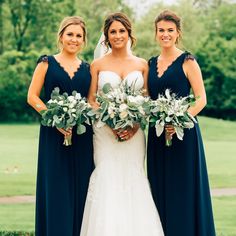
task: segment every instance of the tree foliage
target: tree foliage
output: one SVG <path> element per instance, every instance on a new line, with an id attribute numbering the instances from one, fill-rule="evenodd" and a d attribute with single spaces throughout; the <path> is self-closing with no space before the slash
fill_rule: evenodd
<path id="1" fill-rule="evenodd" d="M 201 67 L 208 97 L 208 104 L 204 111 L 207 115 L 231 119 L 236 119 L 236 74 L 235 69 L 236 41 L 236 22 L 234 18 L 234 12 L 236 12 L 236 4 L 226 0 L 177 0 L 175 4 L 171 6 L 165 5 L 164 1 L 154 4 L 146 15 L 140 18 L 136 18 L 132 10 L 121 0 L 4 0 L 0 0 L 0 117 L 0 121 L 30 120 L 35 119 L 36 115 L 26 104 L 27 91 L 37 59 L 40 55 L 57 53 L 56 38 L 59 23 L 65 16 L 76 15 L 83 17 L 87 25 L 88 37 L 88 43 L 80 56 L 89 62 L 93 61 L 93 52 L 101 33 L 104 20 L 109 13 L 119 11 L 126 13 L 134 24 L 134 30 L 137 40 L 137 45 L 133 49 L 135 54 L 146 59 L 159 53 L 159 49 L 155 40 L 155 32 L 154 21 L 156 16 L 165 9 L 173 10 L 182 18 L 183 37 L 180 47 L 195 54 Z"/>
<path id="2" fill-rule="evenodd" d="M 168 9 L 172 10 L 180 16 L 182 21 L 182 41 L 179 46 L 184 50 L 189 51 L 195 55 L 201 67 L 206 89 L 208 100 L 207 106 L 202 113 L 206 115 L 211 116 L 228 119 L 236 119 L 236 73 L 235 69 L 236 61 L 236 23 L 233 12 L 236 12 L 236 4 L 229 4 L 224 1 L 210 0 L 212 1 L 197 1 L 179 0 L 178 4 L 168 7 Z M 135 51 L 137 55 L 142 56 L 147 59 L 154 55 L 158 55 L 160 50 L 157 45 L 154 38 L 155 33 L 154 20 L 157 15 L 162 11 L 167 8 L 162 2 L 154 6 L 136 25 L 137 34 L 139 41 Z"/>
<path id="3" fill-rule="evenodd" d="M 212 11 L 206 18 L 206 30 L 209 31 L 208 37 L 203 41 L 197 53 L 197 55 L 205 80 L 206 90 L 208 94 L 208 105 L 205 113 L 216 116 L 215 117 L 236 119 L 236 72 L 235 68 L 236 62 L 236 23 L 233 14 L 236 10 L 236 4 L 232 5 L 222 5 L 218 8 Z"/>

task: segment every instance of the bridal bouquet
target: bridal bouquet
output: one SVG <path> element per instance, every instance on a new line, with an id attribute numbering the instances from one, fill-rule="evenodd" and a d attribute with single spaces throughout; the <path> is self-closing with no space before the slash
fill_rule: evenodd
<path id="1" fill-rule="evenodd" d="M 152 101 L 150 107 L 151 105 L 150 112 L 151 112 L 150 119 L 150 125 L 153 126 L 155 125 L 156 131 L 156 135 L 159 137 L 163 132 L 166 125 L 172 125 L 174 128 L 178 139 L 183 140 L 184 132 L 184 128 L 189 128 L 189 129 L 194 127 L 194 123 L 197 123 L 196 119 L 189 113 L 187 111 L 189 107 L 194 105 L 196 100 L 194 96 L 190 95 L 185 97 L 177 97 L 175 93 L 170 93 L 169 89 L 165 89 L 165 95 L 159 95 L 157 99 Z M 171 146 L 172 144 L 171 137 L 166 134 L 165 136 L 166 140 L 166 146 Z"/>
<path id="2" fill-rule="evenodd" d="M 62 128 L 66 130 L 73 127 L 77 124 L 77 134 L 82 134 L 86 132 L 86 128 L 84 124 L 85 123 L 89 124 L 89 118 L 87 114 L 91 108 L 84 98 L 81 97 L 80 93 L 73 91 L 70 96 L 66 93 L 61 94 L 58 87 L 52 91 L 51 95 L 51 99 L 46 103 L 47 109 L 40 112 L 42 116 L 42 122 L 41 120 L 42 125 L 52 127 Z M 70 136 L 65 136 L 63 144 L 68 146 L 72 144 L 71 139 L 73 138 Z"/>
<path id="3" fill-rule="evenodd" d="M 135 89 L 135 83 L 129 85 L 126 83 L 121 83 L 119 87 L 113 89 L 110 83 L 106 83 L 103 87 L 101 91 L 98 92 L 97 97 L 97 101 L 100 105 L 100 107 L 97 111 L 93 111 L 97 121 L 97 127 L 101 127 L 106 124 L 114 130 L 125 129 L 128 127 L 132 127 L 139 122 L 141 128 L 144 129 L 148 123 L 149 105 L 149 98 L 142 96 L 143 91 L 142 89 L 138 90 Z"/>

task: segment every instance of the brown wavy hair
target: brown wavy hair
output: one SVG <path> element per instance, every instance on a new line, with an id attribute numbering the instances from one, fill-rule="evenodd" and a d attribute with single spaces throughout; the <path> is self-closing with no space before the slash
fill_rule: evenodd
<path id="1" fill-rule="evenodd" d="M 175 14 L 175 13 L 168 10 L 166 10 L 162 12 L 156 17 L 155 22 L 155 32 L 157 35 L 157 23 L 161 21 L 169 21 L 173 22 L 176 26 L 177 30 L 179 34 L 179 36 L 176 40 L 176 44 L 178 44 L 179 40 L 180 37 L 181 39 L 181 21 L 180 17 Z"/>
<path id="2" fill-rule="evenodd" d="M 114 21 L 118 21 L 125 27 L 128 32 L 129 37 L 131 40 L 131 47 L 135 44 L 136 40 L 132 33 L 132 27 L 131 23 L 129 19 L 125 14 L 118 12 L 117 13 L 113 13 L 108 16 L 105 20 L 103 28 L 103 30 L 105 38 L 104 42 L 108 49 L 110 47 L 111 49 L 111 46 L 109 42 L 108 36 L 108 32 L 111 25 Z"/>

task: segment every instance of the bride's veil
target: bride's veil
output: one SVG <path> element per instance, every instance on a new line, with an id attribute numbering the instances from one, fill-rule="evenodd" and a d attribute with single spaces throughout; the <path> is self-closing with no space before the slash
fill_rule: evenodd
<path id="1" fill-rule="evenodd" d="M 101 57 L 110 52 L 111 52 L 111 48 L 108 49 L 106 46 L 104 40 L 105 42 L 105 37 L 103 33 L 102 33 L 96 46 L 94 52 L 94 59 L 100 58 Z M 129 40 L 127 44 L 127 48 L 129 53 L 132 54 L 131 47 L 131 41 L 129 37 Z"/>

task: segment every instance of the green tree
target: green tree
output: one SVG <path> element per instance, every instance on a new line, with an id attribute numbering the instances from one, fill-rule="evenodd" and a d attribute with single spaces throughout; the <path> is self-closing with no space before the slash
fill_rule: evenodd
<path id="1" fill-rule="evenodd" d="M 35 62 L 38 54 L 38 52 L 30 51 L 26 53 L 21 52 L 17 51 L 7 51 L 2 54 L 0 58 L 0 111 L 1 109 L 0 117 L 0 121 L 23 121 L 32 120 L 36 118 L 35 114 L 32 109 L 30 109 L 26 102 L 27 98 L 27 91 L 30 83 L 32 71 L 33 71 L 36 64 Z"/>
<path id="2" fill-rule="evenodd" d="M 3 41 L 4 41 L 3 36 L 4 35 L 3 32 L 4 32 L 3 29 L 3 21 L 4 17 L 3 16 L 3 6 L 4 0 L 0 0 L 0 56 L 3 52 L 3 46 L 4 48 Z"/>
<path id="3" fill-rule="evenodd" d="M 236 59 L 235 54 L 236 56 L 236 23 L 233 16 L 233 13 L 236 9 L 236 4 L 222 4 L 219 8 L 211 10 L 210 14 L 206 17 L 205 22 L 206 31 L 209 32 L 208 36 L 202 43 L 197 53 L 199 61 L 205 81 L 206 89 L 208 96 L 208 104 L 205 110 L 205 114 L 210 114 L 217 117 L 236 119 L 236 73 L 235 69 Z"/>
<path id="4" fill-rule="evenodd" d="M 140 21 L 136 23 L 136 29 L 138 41 L 136 51 L 135 49 L 136 54 L 147 59 L 148 58 L 153 55 L 157 55 L 160 50 L 155 40 L 155 27 L 154 23 L 156 16 L 160 14 L 163 10 L 167 9 L 171 10 L 175 12 L 180 16 L 182 24 L 182 39 L 180 42 L 179 47 L 190 52 L 195 53 L 199 47 L 201 41 L 204 36 L 205 38 L 204 27 L 204 23 L 200 14 L 199 16 L 199 10 L 193 7 L 193 1 L 184 0 L 180 0 L 177 5 L 169 6 L 162 3 L 159 3 L 153 6 L 150 10 Z"/>

